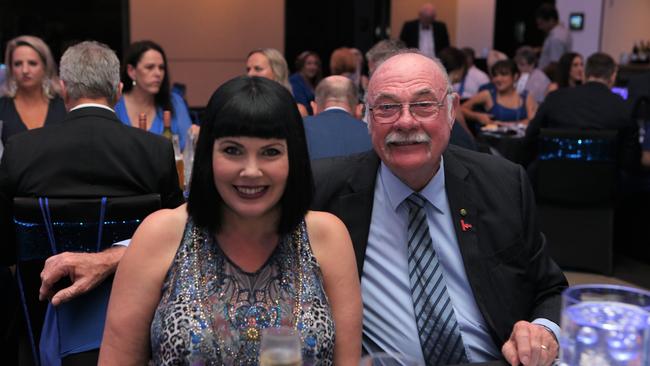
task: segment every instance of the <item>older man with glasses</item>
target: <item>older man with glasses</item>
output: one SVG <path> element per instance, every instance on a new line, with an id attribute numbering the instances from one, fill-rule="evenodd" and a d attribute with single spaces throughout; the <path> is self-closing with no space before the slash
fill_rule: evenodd
<path id="1" fill-rule="evenodd" d="M 390 58 L 380 65 L 371 79 L 368 92 L 369 126 L 374 151 L 337 159 L 316 161 L 314 165 L 316 192 L 314 208 L 332 212 L 344 221 L 352 237 L 361 280 L 364 308 L 363 339 L 364 351 L 370 353 L 382 351 L 411 355 L 428 365 L 443 365 L 504 359 L 511 364 L 550 365 L 557 356 L 561 291 L 568 285 L 562 272 L 547 254 L 544 239 L 537 226 L 533 194 L 523 169 L 505 160 L 459 148 L 448 143 L 459 101 L 458 95 L 452 92 L 447 74 L 439 63 L 417 53 L 405 51 Z"/>

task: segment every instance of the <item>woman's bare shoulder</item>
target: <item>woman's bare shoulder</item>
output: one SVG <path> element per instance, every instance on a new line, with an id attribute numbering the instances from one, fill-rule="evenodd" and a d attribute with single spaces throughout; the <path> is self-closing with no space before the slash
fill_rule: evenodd
<path id="1" fill-rule="evenodd" d="M 348 231 L 344 223 L 336 216 L 327 212 L 317 211 L 309 211 L 305 218 L 310 241 L 315 252 L 320 251 L 325 251 L 329 253 L 333 251 L 335 252 L 344 247 L 349 247 L 351 243 Z"/>
<path id="2" fill-rule="evenodd" d="M 162 209 L 155 212 L 146 217 L 135 232 L 132 243 L 141 246 L 156 246 L 156 248 L 161 249 L 161 245 L 171 245 L 178 244 L 183 233 L 188 217 L 185 204 L 173 209 Z"/>

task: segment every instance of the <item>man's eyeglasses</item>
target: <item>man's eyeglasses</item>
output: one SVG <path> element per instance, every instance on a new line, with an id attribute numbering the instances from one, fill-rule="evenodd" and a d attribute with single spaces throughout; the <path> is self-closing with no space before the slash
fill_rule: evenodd
<path id="1" fill-rule="evenodd" d="M 396 122 L 400 117 L 404 106 L 408 106 L 409 111 L 413 117 L 415 119 L 419 122 L 429 122 L 435 119 L 438 115 L 441 108 L 445 105 L 444 98 L 442 102 L 434 101 L 423 101 L 408 103 L 392 103 L 380 104 L 369 107 L 374 121 L 384 124 L 390 124 Z"/>

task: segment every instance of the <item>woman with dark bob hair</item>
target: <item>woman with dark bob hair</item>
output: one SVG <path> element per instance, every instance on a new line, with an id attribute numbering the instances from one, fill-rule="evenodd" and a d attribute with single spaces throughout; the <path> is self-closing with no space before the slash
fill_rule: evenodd
<path id="1" fill-rule="evenodd" d="M 163 111 L 171 111 L 171 133 L 179 135 L 180 149 L 184 148 L 187 132 L 191 128 L 192 124 L 187 107 L 181 96 L 170 91 L 170 78 L 166 56 L 162 47 L 153 41 L 143 40 L 131 44 L 127 50 L 122 64 L 121 77 L 123 85 L 123 95 L 115 106 L 115 111 L 118 117 L 124 124 L 138 127 L 140 113 L 146 114 L 146 129 L 153 133 L 162 134 L 164 129 L 163 120 Z"/>
<path id="2" fill-rule="evenodd" d="M 211 97 L 197 143 L 188 203 L 176 209 L 159 211 L 146 218 L 138 229 L 117 271 L 110 301 L 100 357 L 101 365 L 141 365 L 151 360 L 153 364 L 258 365 L 261 330 L 282 326 L 296 328 L 302 341 L 302 361 L 316 365 L 357 365 L 361 347 L 361 308 L 360 289 L 350 237 L 343 223 L 330 213 L 308 211 L 313 192 L 312 176 L 302 121 L 292 96 L 281 84 L 264 78 L 242 76 L 226 82 Z"/>

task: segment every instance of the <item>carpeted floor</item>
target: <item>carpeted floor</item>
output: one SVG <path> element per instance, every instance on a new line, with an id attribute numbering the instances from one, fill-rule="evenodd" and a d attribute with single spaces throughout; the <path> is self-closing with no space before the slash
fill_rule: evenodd
<path id="1" fill-rule="evenodd" d="M 650 291 L 650 264 L 627 257 L 618 256 L 615 261 L 614 276 L 611 277 L 598 274 L 581 272 L 565 271 L 568 280 L 570 285 L 583 284 L 615 284 L 643 288 Z"/>

